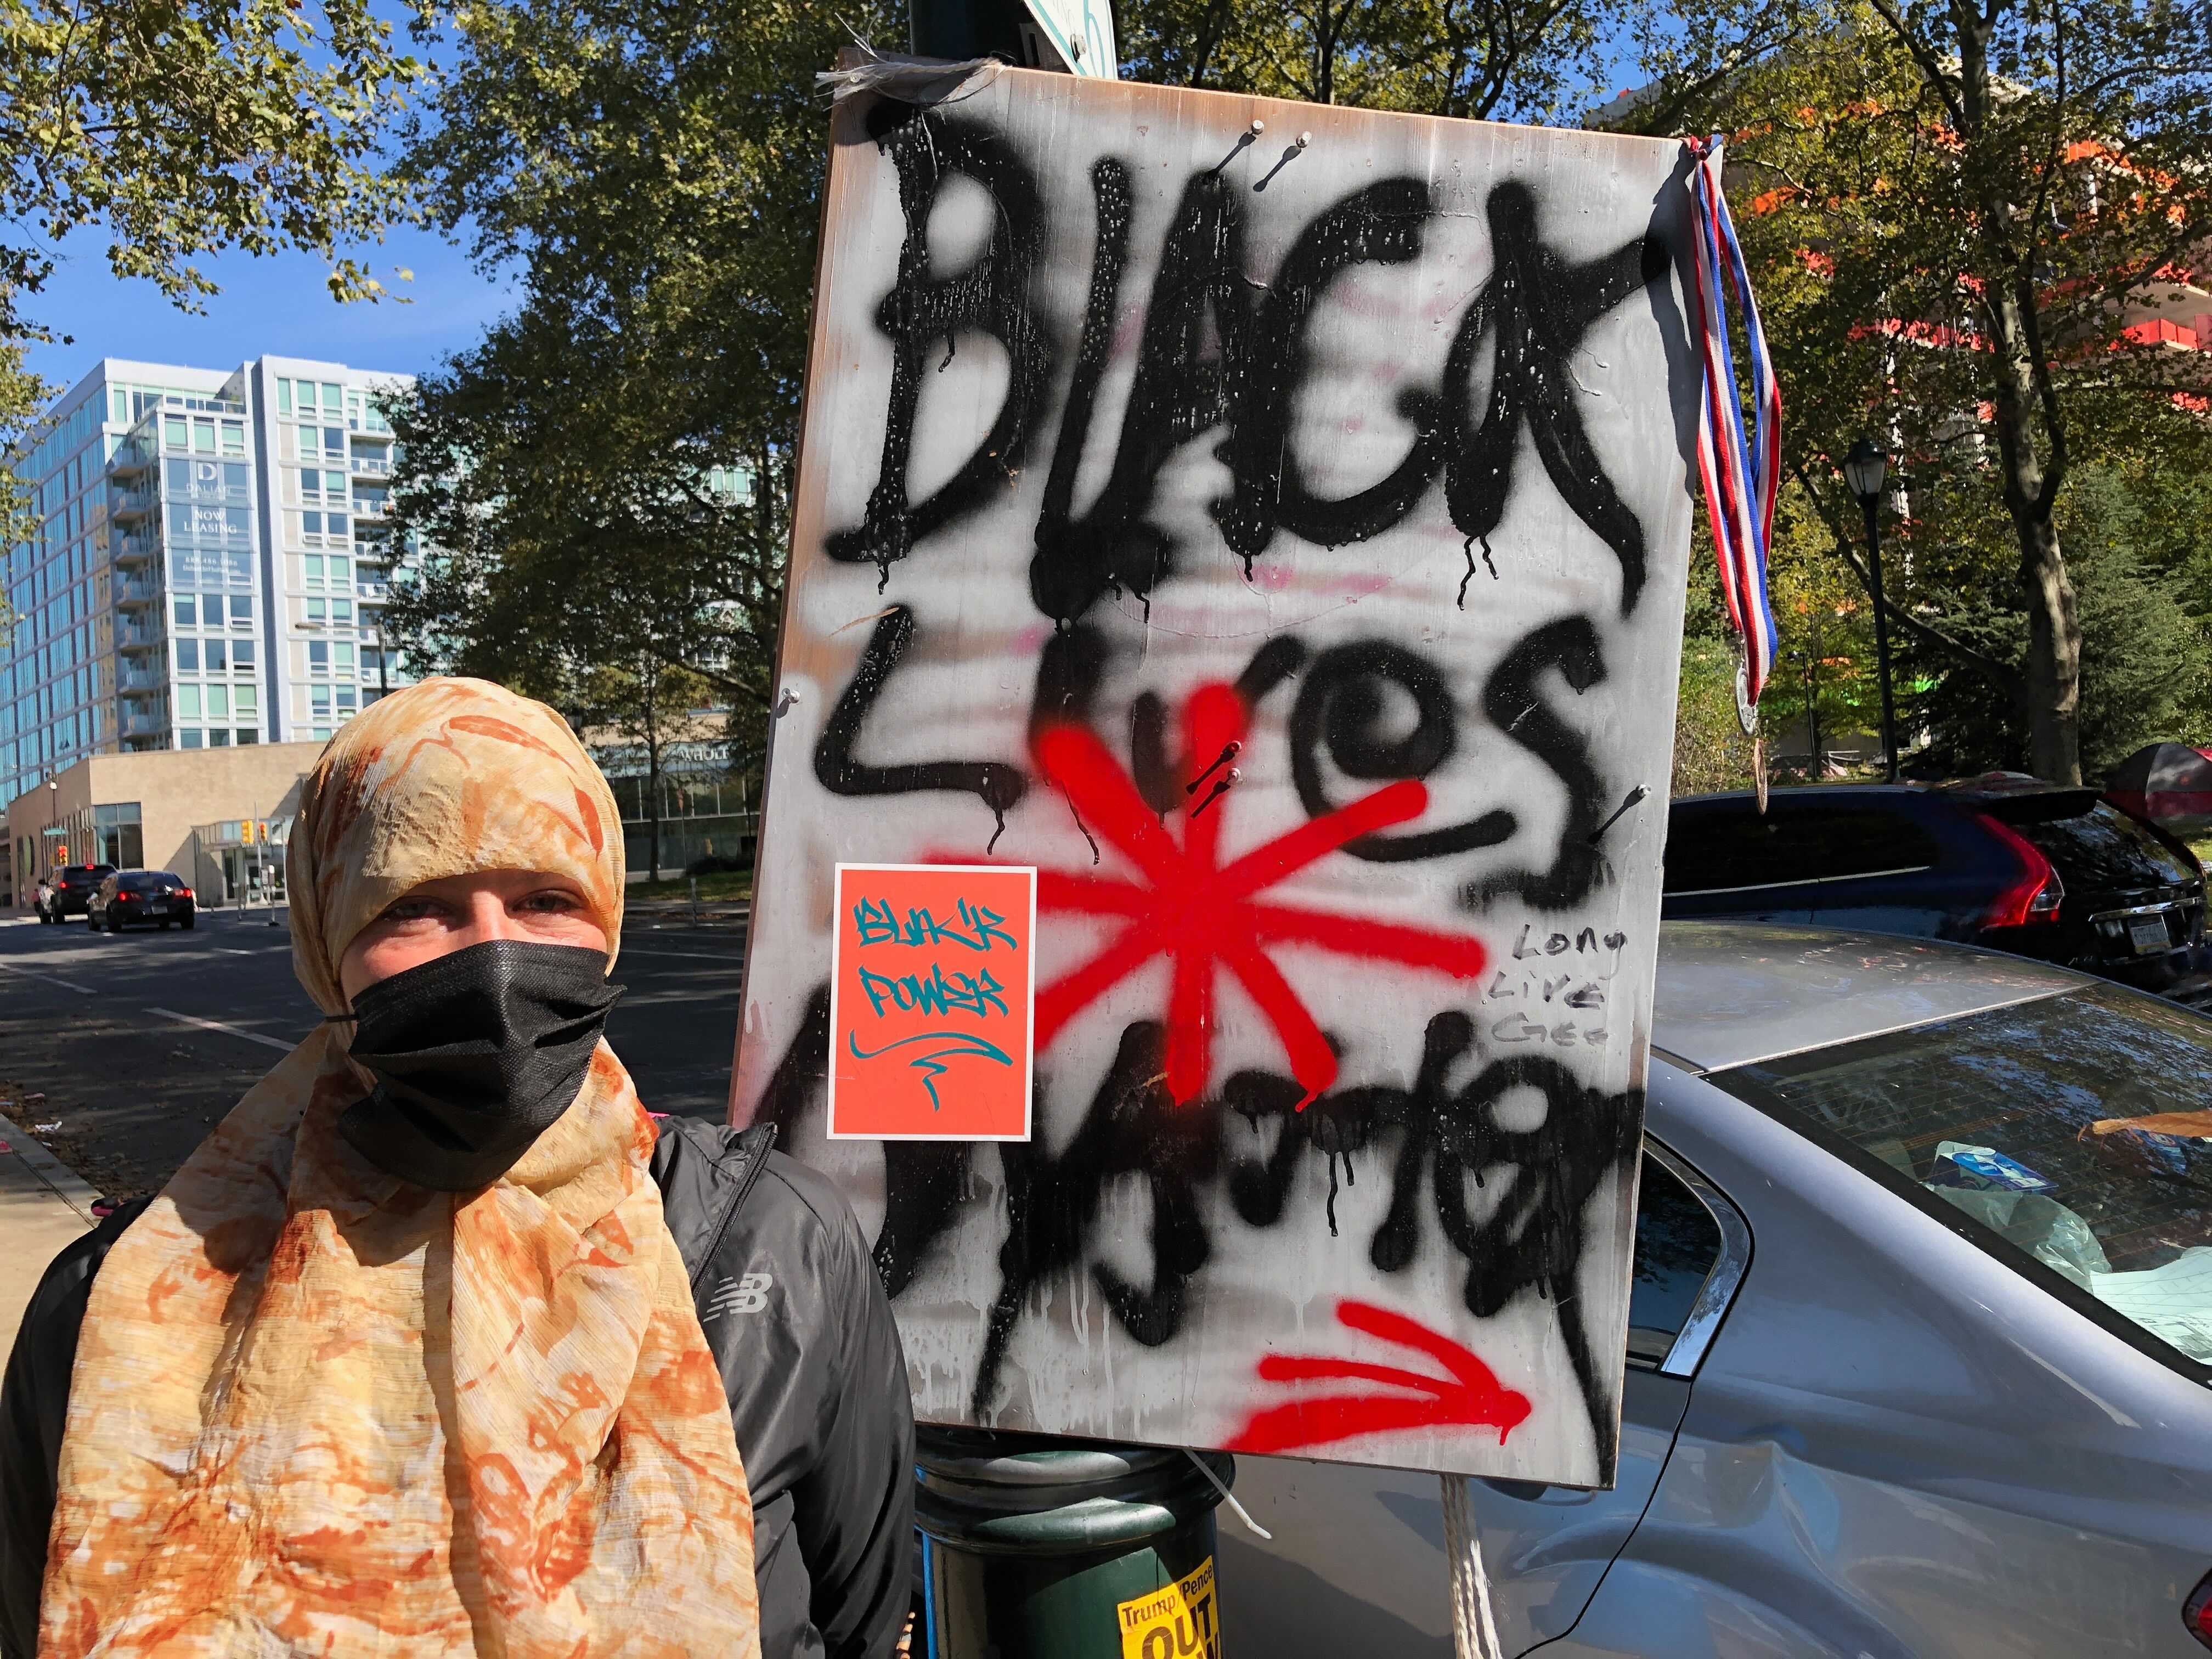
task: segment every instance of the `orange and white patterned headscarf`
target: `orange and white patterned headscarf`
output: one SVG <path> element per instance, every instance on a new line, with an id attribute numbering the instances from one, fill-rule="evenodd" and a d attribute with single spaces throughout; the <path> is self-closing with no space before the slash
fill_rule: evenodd
<path id="1" fill-rule="evenodd" d="M 431 1193 L 376 1171 L 335 1133 L 336 1118 L 372 1085 L 347 1056 L 345 1027 L 325 1024 L 253 1087 L 109 1253 L 94 1284 L 72 1380 L 41 1612 L 42 1656 L 503 1656 L 505 1659 L 757 1659 L 751 1508 L 724 1393 L 647 1164 L 654 1134 L 624 1070 L 603 1042 L 577 1100 L 502 1178 L 474 1194 Z M 554 871 L 578 880 L 611 940 L 618 937 L 623 887 L 620 823 L 605 780 L 554 712 L 479 680 L 436 679 L 382 699 L 332 739 L 307 781 L 288 854 L 296 972 L 325 1012 L 343 1008 L 337 967 L 348 944 L 392 902 L 425 881 L 485 869 Z"/>

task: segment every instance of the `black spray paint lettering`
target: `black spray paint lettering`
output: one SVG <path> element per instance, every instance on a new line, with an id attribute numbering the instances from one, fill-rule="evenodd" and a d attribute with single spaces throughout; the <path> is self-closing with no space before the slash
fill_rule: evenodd
<path id="1" fill-rule="evenodd" d="M 1398 177 L 1373 181 L 1323 210 L 1301 231 L 1269 284 L 1257 284 L 1244 272 L 1240 196 L 1214 171 L 1190 178 L 1164 243 L 1109 479 L 1085 513 L 1072 500 L 1126 279 L 1133 198 L 1127 165 L 1108 157 L 1091 170 L 1097 245 L 1077 356 L 1036 532 L 1030 592 L 1042 614 L 1068 624 L 1110 590 L 1146 601 L 1174 569 L 1176 547 L 1152 518 L 1159 474 L 1180 447 L 1218 427 L 1232 489 L 1212 507 L 1225 542 L 1250 566 L 1282 529 L 1325 548 L 1375 538 L 1404 520 L 1442 474 L 1449 517 L 1473 550 L 1502 524 L 1523 428 L 1555 489 L 1620 561 L 1624 615 L 1633 609 L 1646 579 L 1644 532 L 1600 465 L 1577 411 L 1573 358 L 1595 320 L 1666 271 L 1664 247 L 1642 236 L 1588 264 L 1571 264 L 1541 242 L 1535 194 L 1516 181 L 1498 185 L 1486 203 L 1497 268 L 1460 319 L 1436 390 L 1401 389 L 1397 409 L 1414 427 L 1407 453 L 1385 478 L 1345 498 L 1322 498 L 1308 485 L 1290 441 L 1291 414 L 1311 367 L 1305 333 L 1329 283 L 1354 265 L 1417 260 L 1433 209 L 1425 181 Z M 908 113 L 880 138 L 898 169 L 906 229 L 898 279 L 877 319 L 896 349 L 882 470 L 861 525 L 829 538 L 833 558 L 877 562 L 885 574 L 921 541 L 981 509 L 1026 453 L 1038 404 L 1054 378 L 1054 356 L 1030 294 L 1044 242 L 1043 195 L 1034 173 L 988 127 L 952 115 Z M 946 483 L 919 505 L 909 502 L 907 471 L 927 349 L 964 327 L 982 330 L 1007 348 L 1012 379 L 989 434 Z M 939 278 L 928 270 L 927 224 L 945 177 L 968 176 L 992 198 L 989 246 L 966 272 Z M 1474 413 L 1475 385 L 1486 343 L 1493 348 L 1484 411 Z"/>
<path id="2" fill-rule="evenodd" d="M 1014 475 L 1033 437 L 1032 412 L 1054 375 L 1051 343 L 1032 307 L 1032 277 L 1043 243 L 1042 200 L 1036 176 L 1001 137 L 982 125 L 917 116 L 910 108 L 886 100 L 870 112 L 872 132 L 897 171 L 906 229 L 896 283 L 878 310 L 878 325 L 892 343 L 894 356 L 881 469 L 862 526 L 831 534 L 826 550 L 837 561 L 877 562 L 881 591 L 893 562 L 908 556 L 915 543 L 977 511 Z M 939 342 L 949 355 L 963 330 L 979 330 L 1003 345 L 1011 368 L 1007 391 L 988 434 L 947 481 L 920 504 L 910 501 L 908 472 L 926 357 Z M 987 246 L 968 270 L 943 278 L 932 272 L 927 235 L 929 220 L 945 182 L 956 175 L 971 179 L 988 193 L 995 206 Z"/>
<path id="3" fill-rule="evenodd" d="M 1490 1060 L 1455 1088 L 1449 1075 L 1475 1052 L 1473 1021 L 1450 1010 L 1430 1019 L 1413 1088 L 1370 1085 L 1328 1093 L 1299 1109 L 1305 1091 L 1291 1078 L 1255 1070 L 1232 1074 L 1215 1098 L 1178 1108 L 1165 1088 L 1164 1028 L 1146 1020 L 1126 1027 L 1112 1066 L 1058 1157 L 1035 1143 L 998 1143 L 1008 1226 L 970 1404 L 984 1422 L 994 1409 L 1011 1340 L 1039 1288 L 1086 1273 L 1124 1333 L 1146 1346 L 1165 1346 L 1183 1331 L 1215 1249 L 1199 1195 L 1221 1181 L 1241 1223 L 1264 1231 L 1282 1224 L 1300 1160 L 1317 1152 L 1328 1162 L 1332 1234 L 1340 1160 L 1348 1182 L 1362 1153 L 1383 1162 L 1390 1185 L 1385 1215 L 1366 1245 L 1374 1268 L 1396 1274 L 1418 1257 L 1424 1194 L 1445 1243 L 1468 1263 L 1462 1301 L 1476 1317 L 1490 1318 L 1528 1291 L 1552 1301 L 1602 1457 L 1611 1459 L 1613 1413 L 1576 1295 L 1589 1202 L 1602 1182 L 1625 1167 L 1641 1134 L 1641 1092 L 1609 1093 L 1589 1087 L 1547 1054 Z M 976 1143 L 885 1142 L 885 1217 L 872 1254 L 894 1301 L 909 1291 L 953 1224 L 972 1179 Z M 828 1049 L 827 986 L 813 993 L 799 1031 L 771 1078 L 757 1116 L 787 1132 L 819 1102 Z M 1128 1177 L 1140 1182 L 1151 1202 L 1150 1277 L 1139 1282 L 1097 1257 L 1105 1191 Z M 1534 1090 L 1545 1103 L 1542 1121 L 1528 1130 L 1501 1127 L 1495 1109 L 1516 1090 Z M 1465 1193 L 1492 1178 L 1505 1182 L 1498 1202 L 1475 1219 Z M 1247 1152 L 1238 1142 L 1275 1123 L 1272 1146 Z M 1037 1112 L 1045 1117 L 1049 1079 L 1039 1078 Z"/>
<path id="4" fill-rule="evenodd" d="M 992 810 L 1002 832 L 1006 814 L 1025 794 L 1028 779 L 1022 769 L 1000 762 L 939 761 L 878 766 L 860 760 L 854 753 L 863 726 L 912 641 L 915 625 L 912 611 L 905 605 L 893 605 L 877 621 L 854 678 L 840 697 L 817 744 L 813 758 L 817 778 L 826 790 L 845 796 L 873 796 L 924 791 L 953 791 L 975 794 Z"/>

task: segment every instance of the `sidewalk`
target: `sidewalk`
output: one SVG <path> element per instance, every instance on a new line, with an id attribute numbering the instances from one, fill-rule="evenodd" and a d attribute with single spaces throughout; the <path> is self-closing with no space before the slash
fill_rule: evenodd
<path id="1" fill-rule="evenodd" d="M 91 1206 L 97 1195 L 21 1128 L 0 1119 L 0 1139 L 8 1149 L 0 1154 L 0 1354 L 10 1350 L 21 1315 L 47 1264 L 65 1246 L 94 1224 Z"/>

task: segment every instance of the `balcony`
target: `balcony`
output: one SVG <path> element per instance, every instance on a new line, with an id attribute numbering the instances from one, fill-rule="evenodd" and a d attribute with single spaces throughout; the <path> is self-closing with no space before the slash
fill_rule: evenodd
<path id="1" fill-rule="evenodd" d="M 166 737 L 169 730 L 169 721 L 166 712 L 126 714 L 119 724 L 122 735 L 128 738 Z"/>
<path id="2" fill-rule="evenodd" d="M 356 477 L 388 477 L 392 470 L 389 454 L 384 452 L 365 453 L 356 450 L 349 464 L 351 474 Z"/>
<path id="3" fill-rule="evenodd" d="M 112 582 L 112 592 L 115 602 L 122 605 L 145 605 L 160 604 L 164 592 L 160 584 L 155 580 L 125 578 Z"/>
<path id="4" fill-rule="evenodd" d="M 352 510 L 357 519 L 383 520 L 389 513 L 389 494 L 380 491 L 373 494 L 356 493 L 353 497 Z"/>
<path id="5" fill-rule="evenodd" d="M 163 673 L 137 667 L 125 668 L 117 678 L 117 689 L 123 693 L 144 693 L 166 691 L 167 685 L 167 676 Z"/>
<path id="6" fill-rule="evenodd" d="M 118 564 L 140 562 L 155 558 L 161 551 L 159 538 L 148 535 L 121 536 L 114 540 L 112 549 L 112 557 Z"/>
<path id="7" fill-rule="evenodd" d="M 165 645 L 165 634 L 159 626 L 149 626 L 143 623 L 117 627 L 114 635 L 116 648 L 125 651 L 158 649 Z"/>
<path id="8" fill-rule="evenodd" d="M 143 490 L 122 490 L 115 493 L 111 501 L 111 516 L 118 520 L 143 518 L 154 511 L 155 498 L 150 492 Z"/>
<path id="9" fill-rule="evenodd" d="M 119 477 L 131 475 L 143 471 L 154 465 L 155 458 L 149 447 L 143 446 L 135 440 L 127 440 L 121 443 L 107 462 L 111 473 Z"/>

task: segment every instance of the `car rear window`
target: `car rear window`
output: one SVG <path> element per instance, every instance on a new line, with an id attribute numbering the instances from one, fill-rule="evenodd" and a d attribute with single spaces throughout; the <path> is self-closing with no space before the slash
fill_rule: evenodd
<path id="1" fill-rule="evenodd" d="M 2096 890 L 2129 889 L 2196 881 L 2197 872 L 2143 823 L 2107 804 L 2097 801 L 2086 811 L 2051 817 L 2038 817 L 2033 810 L 2033 796 L 1993 804 L 1983 808 L 2021 835 L 2049 858 L 2063 881 Z"/>
<path id="2" fill-rule="evenodd" d="M 1926 830 L 1904 813 L 1857 805 L 1789 801 L 1778 796 L 1763 816 L 1752 802 L 1686 805 L 1671 813 L 1664 862 L 1664 892 L 1674 895 L 1733 890 L 1759 886 L 1917 871 L 1930 867 L 1938 858 L 1938 846 Z"/>
<path id="3" fill-rule="evenodd" d="M 2029 1272 L 2057 1293 L 2102 1310 L 2116 1328 L 2146 1333 L 2199 1365 L 2212 1364 L 2212 1020 L 2148 997 L 2104 986 L 1711 1075 L 1710 1081 L 1856 1155 L 1869 1171 L 1980 1224 L 1966 1231 L 2016 1267 L 2032 1261 L 2049 1273 Z"/>
<path id="4" fill-rule="evenodd" d="M 141 872 L 124 876 L 118 878 L 118 889 L 135 892 L 161 891 L 173 890 L 181 884 L 176 878 L 169 874 L 155 872 Z"/>

